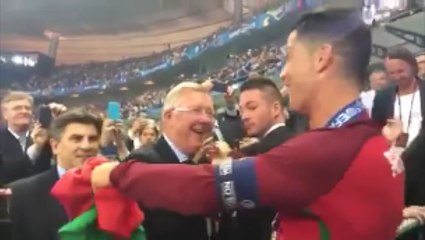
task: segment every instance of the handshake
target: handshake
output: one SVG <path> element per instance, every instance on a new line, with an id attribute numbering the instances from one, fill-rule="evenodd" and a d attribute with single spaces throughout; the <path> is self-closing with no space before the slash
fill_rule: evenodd
<path id="1" fill-rule="evenodd" d="M 241 153 L 230 148 L 230 147 L 226 142 L 222 141 L 216 141 L 211 137 L 204 141 L 203 146 L 195 155 L 193 159 L 194 163 L 199 163 L 204 156 L 205 156 L 209 163 L 214 164 L 219 164 L 224 161 L 230 158 L 238 158 L 242 157 Z M 240 141 L 240 147 L 242 148 L 257 142 L 258 140 L 250 138 L 247 138 Z"/>
<path id="2" fill-rule="evenodd" d="M 194 163 L 200 163 L 202 160 L 205 156 L 209 163 L 216 164 L 224 160 L 227 160 L 229 154 L 232 150 L 226 142 L 222 141 L 216 141 L 211 137 L 210 137 L 204 141 L 203 145 L 200 150 L 196 153 L 192 160 L 193 160 Z"/>

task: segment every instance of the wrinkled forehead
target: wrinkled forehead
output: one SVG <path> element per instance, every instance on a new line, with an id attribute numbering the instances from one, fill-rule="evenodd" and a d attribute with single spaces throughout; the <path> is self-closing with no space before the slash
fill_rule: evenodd
<path id="1" fill-rule="evenodd" d="M 27 99 L 16 99 L 18 100 L 13 100 L 6 102 L 2 103 L 2 107 L 4 108 L 11 109 L 17 107 L 23 106 L 27 106 L 32 107 L 32 102 Z"/>
<path id="2" fill-rule="evenodd" d="M 202 91 L 186 90 L 186 91 L 175 99 L 174 106 L 177 107 L 213 107 L 212 100 L 211 96 L 207 93 Z"/>

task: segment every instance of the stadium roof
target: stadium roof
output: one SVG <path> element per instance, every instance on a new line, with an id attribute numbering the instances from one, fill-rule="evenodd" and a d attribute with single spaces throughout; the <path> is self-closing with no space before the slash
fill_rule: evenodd
<path id="1" fill-rule="evenodd" d="M 398 20 L 389 24 L 391 26 L 399 29 L 418 33 L 422 35 L 425 35 L 425 12 L 423 11 L 418 13 Z"/>
<path id="2" fill-rule="evenodd" d="M 405 41 L 402 39 L 395 36 L 394 35 L 387 32 L 382 28 L 377 28 L 372 31 L 372 39 L 373 43 L 382 47 L 386 47 L 384 48 L 391 47 L 397 45 L 403 44 Z"/>
<path id="3" fill-rule="evenodd" d="M 383 60 L 377 57 L 373 56 L 371 56 L 369 64 L 379 63 L 383 61 Z"/>
<path id="4" fill-rule="evenodd" d="M 406 43 L 403 45 L 401 46 L 404 47 L 410 51 L 415 54 L 420 52 L 422 49 L 423 51 L 423 49 L 413 44 L 407 43 Z"/>

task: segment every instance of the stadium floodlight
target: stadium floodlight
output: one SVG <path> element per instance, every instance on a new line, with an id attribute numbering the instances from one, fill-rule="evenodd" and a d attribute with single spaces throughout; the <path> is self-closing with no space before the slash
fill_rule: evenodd
<path id="1" fill-rule="evenodd" d="M 18 55 L 14 55 L 11 59 L 11 61 L 17 65 L 22 65 L 24 62 L 24 60 L 22 56 Z"/>

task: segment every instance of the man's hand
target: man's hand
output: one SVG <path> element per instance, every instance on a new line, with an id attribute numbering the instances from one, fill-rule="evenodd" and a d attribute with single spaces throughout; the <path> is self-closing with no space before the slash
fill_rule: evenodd
<path id="1" fill-rule="evenodd" d="M 236 103 L 235 95 L 235 91 L 232 86 L 228 86 L 227 90 L 224 95 L 224 97 L 225 101 L 228 106 L 234 106 Z"/>
<path id="2" fill-rule="evenodd" d="M 240 140 L 239 145 L 240 148 L 243 148 L 258 142 L 259 140 L 256 138 L 242 138 L 244 139 Z"/>
<path id="3" fill-rule="evenodd" d="M 119 163 L 117 162 L 108 162 L 100 165 L 96 167 L 95 168 L 92 172 L 91 177 L 91 183 L 94 190 L 98 189 L 96 188 L 106 187 L 111 185 L 110 180 L 110 175 L 112 171 Z"/>
<path id="4" fill-rule="evenodd" d="M 228 160 L 229 158 L 229 154 L 231 151 L 231 149 L 227 143 L 222 141 L 217 141 L 219 142 L 215 142 L 214 145 L 209 148 L 207 154 L 207 158 L 210 159 L 212 164 L 219 164 L 225 160 Z"/>
<path id="5" fill-rule="evenodd" d="M 53 102 L 48 105 L 51 111 L 53 117 L 56 118 L 61 114 L 67 111 L 67 110 L 66 106 L 62 104 L 56 103 Z"/>
<path id="6" fill-rule="evenodd" d="M 31 132 L 31 136 L 33 143 L 38 148 L 36 149 L 41 149 L 46 143 L 48 140 L 48 134 L 46 129 L 42 128 L 42 126 L 38 123 L 37 122 Z"/>
<path id="7" fill-rule="evenodd" d="M 12 195 L 12 190 L 9 188 L 0 188 L 0 197 L 7 197 L 11 195 Z"/>
<path id="8" fill-rule="evenodd" d="M 212 81 L 213 80 L 208 79 L 201 83 L 202 86 L 209 92 L 211 91 L 214 85 Z"/>
<path id="9" fill-rule="evenodd" d="M 403 127 L 401 120 L 397 119 L 390 119 L 386 122 L 388 123 L 383 127 L 382 132 L 383 136 L 391 143 L 394 143 L 400 135 L 402 133 Z"/>
<path id="10" fill-rule="evenodd" d="M 411 206 L 404 209 L 403 210 L 403 217 L 406 218 L 410 218 L 417 219 L 421 224 L 425 224 L 425 206 Z"/>
<path id="11" fill-rule="evenodd" d="M 103 123 L 103 127 L 101 139 L 101 145 L 103 146 L 107 146 L 113 142 L 115 142 L 117 145 L 121 143 L 120 141 L 124 141 L 124 139 L 123 124 L 120 122 L 116 122 L 109 119 L 105 119 Z"/>

